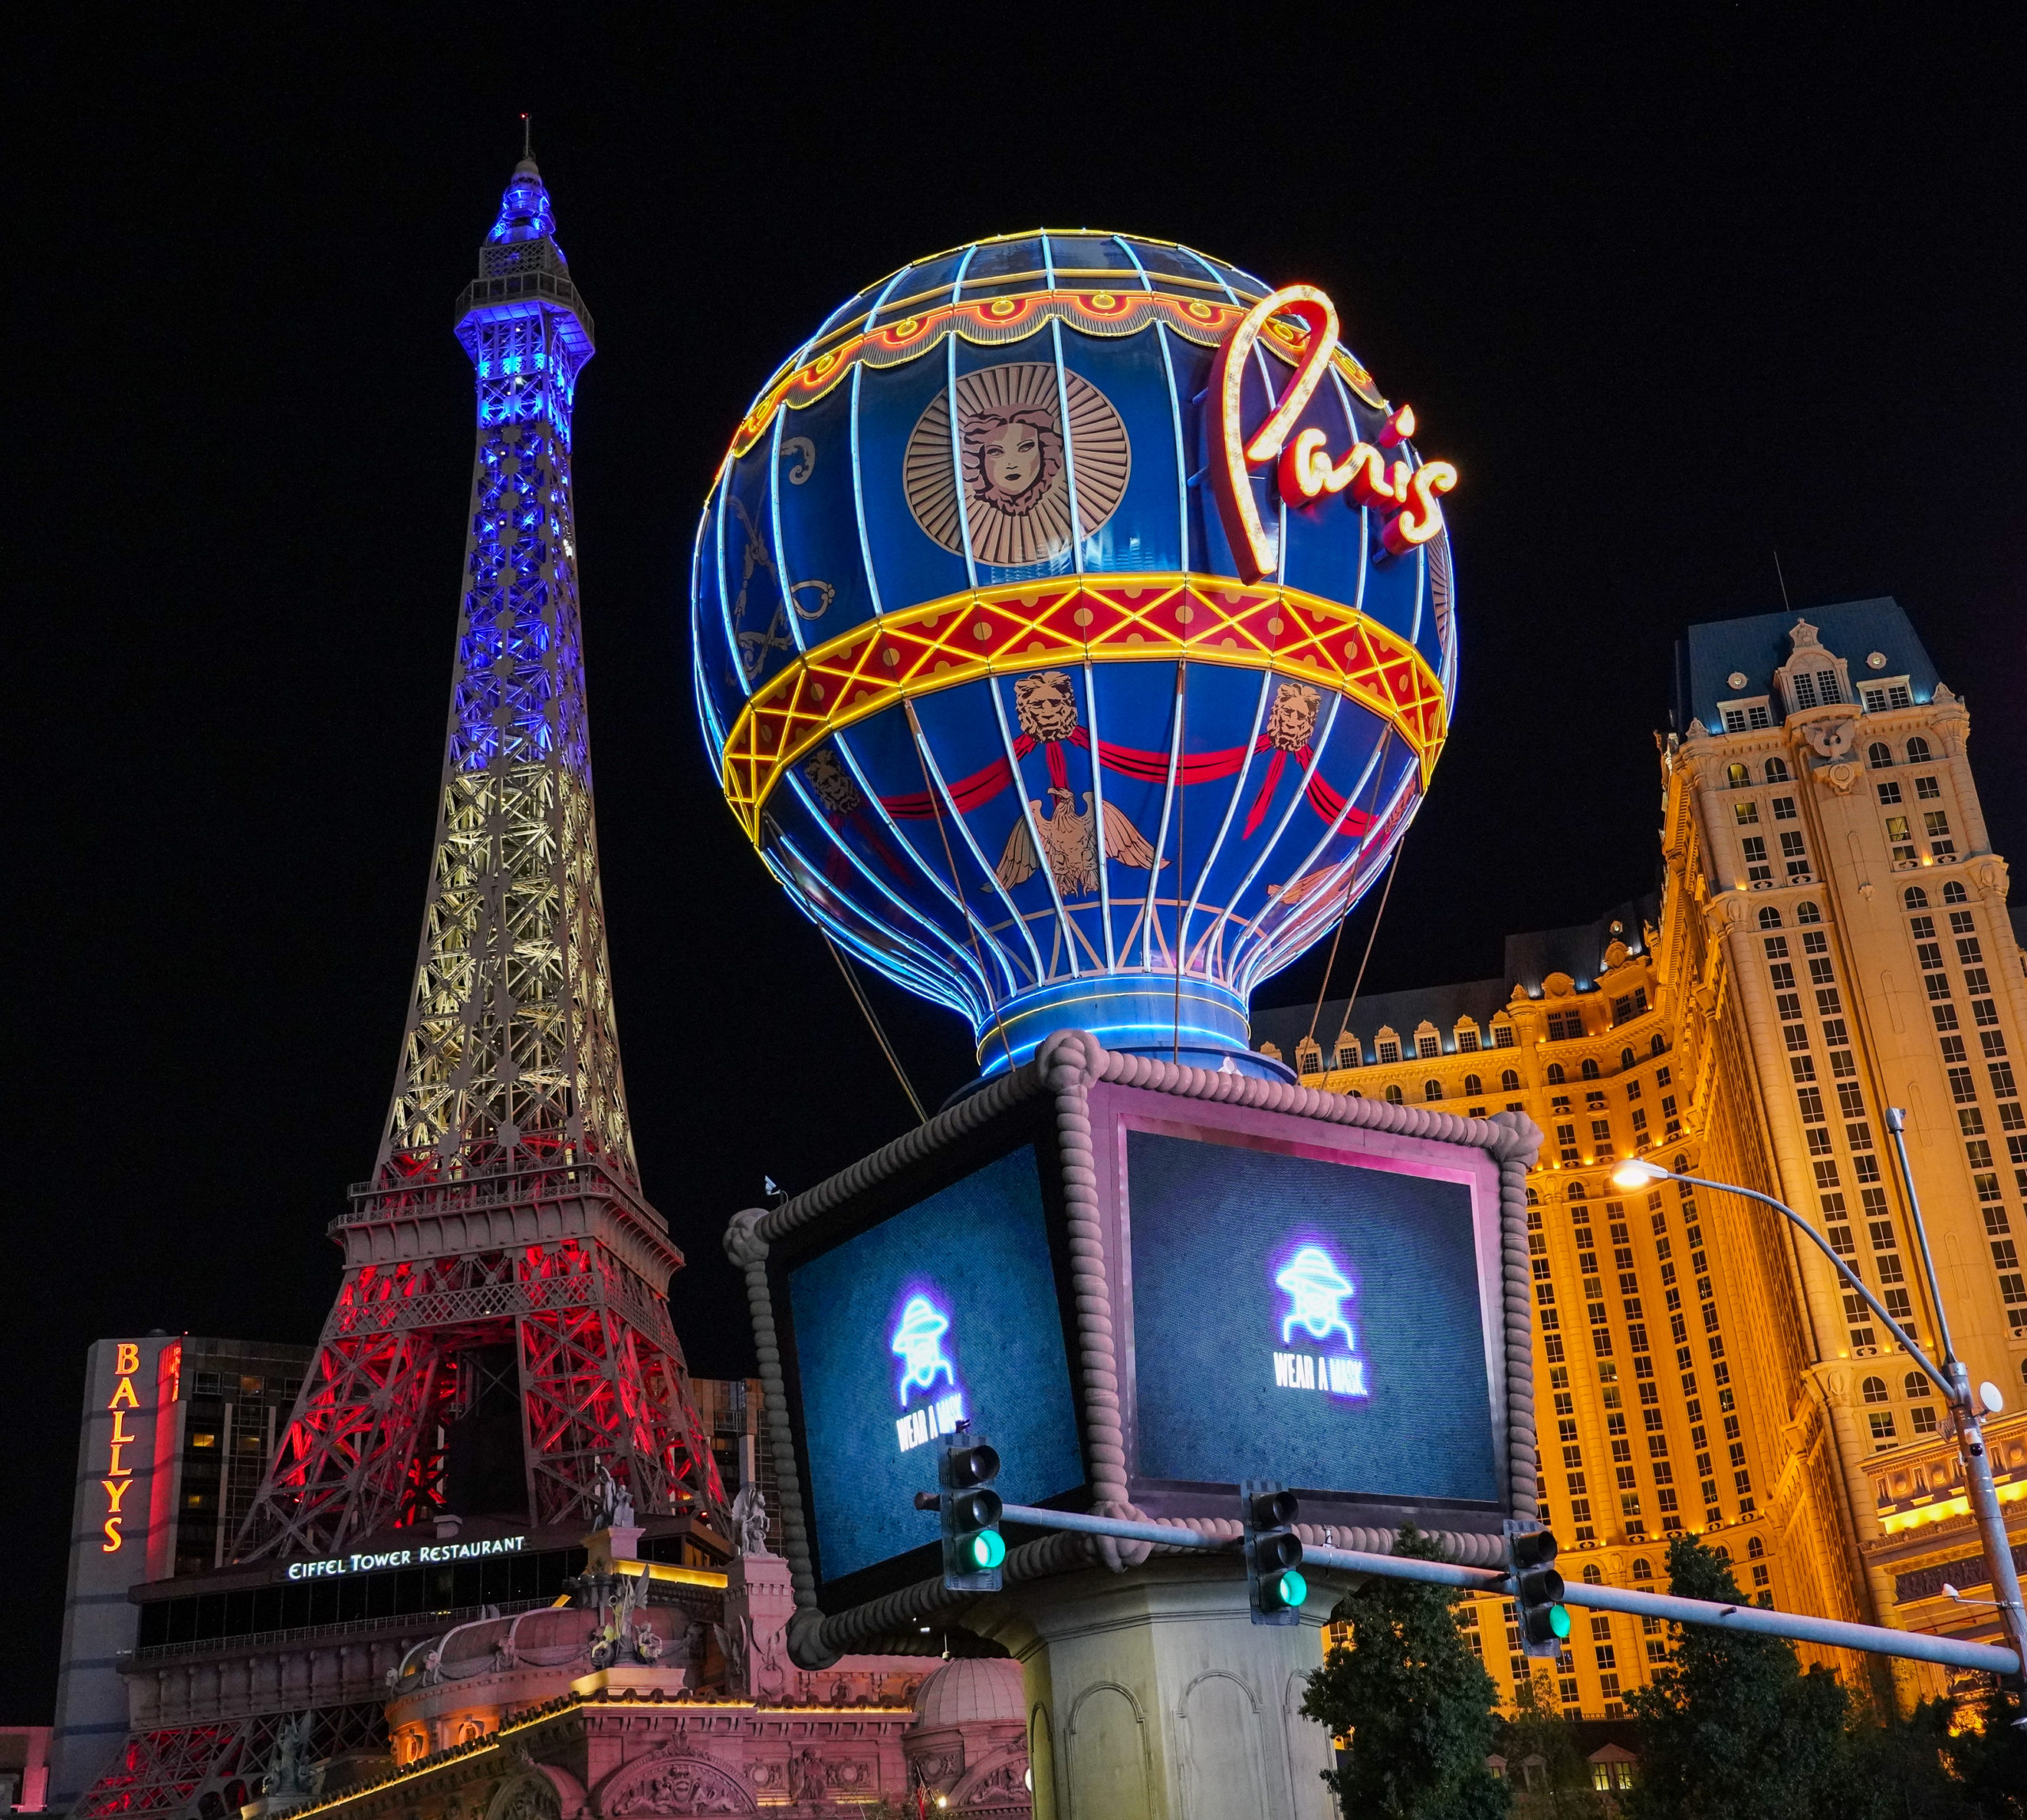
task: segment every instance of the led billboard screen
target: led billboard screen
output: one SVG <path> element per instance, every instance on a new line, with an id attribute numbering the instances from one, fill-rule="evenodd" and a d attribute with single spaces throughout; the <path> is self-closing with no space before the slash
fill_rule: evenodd
<path id="1" fill-rule="evenodd" d="M 786 1270 L 786 1289 L 793 1325 L 794 1389 L 800 1400 L 819 1579 L 827 1585 L 937 1541 L 937 1519 L 914 1508 L 914 1493 L 936 1489 L 939 1437 L 966 1419 L 999 1451 L 1003 1464 L 995 1488 L 1008 1503 L 1038 1503 L 1084 1484 L 1078 1427 L 1035 1153 L 1025 1146 Z"/>
<path id="2" fill-rule="evenodd" d="M 1469 1184 L 1427 1173 L 1358 1165 L 1267 1148 L 1128 1130 L 1125 1151 L 1130 1207 L 1135 1480 L 1226 1485 L 1251 1477 L 1380 1499 L 1496 1504 L 1501 1495 L 1490 1405 L 1480 1253 Z"/>

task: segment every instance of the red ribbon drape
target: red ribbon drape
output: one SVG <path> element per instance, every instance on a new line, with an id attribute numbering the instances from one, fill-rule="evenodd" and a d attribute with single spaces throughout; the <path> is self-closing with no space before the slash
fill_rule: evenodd
<path id="1" fill-rule="evenodd" d="M 1263 733 L 1250 745 L 1183 754 L 1177 768 L 1179 782 L 1188 786 L 1236 775 L 1249 756 L 1269 749 L 1272 741 Z M 946 786 L 951 800 L 960 815 L 991 800 L 1014 783 L 1013 767 L 1002 758 Z M 1141 781 L 1166 781 L 1173 762 L 1168 752 L 1127 747 L 1101 740 L 1097 755 L 1104 768 Z M 1275 747 L 1244 827 L 1242 838 L 1256 833 L 1282 777 L 1288 752 Z M 1344 813 L 1345 800 L 1313 770 L 1304 792 L 1314 813 L 1333 826 Z M 882 804 L 897 820 L 930 819 L 938 811 L 933 794 L 925 791 L 881 797 Z M 1041 743 L 1053 786 L 1067 787 L 1067 770 L 1060 740 Z M 1344 819 L 1346 830 L 1360 834 L 1371 824 L 1371 817 L 1356 811 Z M 1016 758 L 1025 758 L 1039 743 L 1025 733 L 1013 742 Z M 1080 727 L 1069 735 L 1069 742 L 1087 751 L 1091 745 L 1087 731 Z M 1306 742 L 1294 753 L 1307 769 L 1315 763 L 1313 748 Z"/>

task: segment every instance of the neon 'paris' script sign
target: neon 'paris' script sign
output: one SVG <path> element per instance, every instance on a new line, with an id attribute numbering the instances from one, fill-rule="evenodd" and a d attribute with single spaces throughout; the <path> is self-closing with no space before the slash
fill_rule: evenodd
<path id="1" fill-rule="evenodd" d="M 1337 340 L 1338 317 L 1327 294 L 1313 286 L 1287 286 L 1259 301 L 1238 324 L 1219 350 L 1206 397 L 1211 450 L 1211 479 L 1226 535 L 1245 581 L 1257 582 L 1276 569 L 1276 541 L 1262 518 L 1249 476 L 1252 467 L 1277 459 L 1280 496 L 1291 508 L 1302 509 L 1324 496 L 1349 490 L 1356 503 L 1384 512 L 1380 541 L 1395 556 L 1428 541 L 1442 530 L 1444 521 L 1439 498 L 1458 484 L 1458 470 L 1448 462 L 1412 462 L 1384 452 L 1400 448 L 1417 427 L 1412 408 L 1405 405 L 1392 413 L 1375 444 L 1356 440 L 1341 460 L 1329 454 L 1327 432 L 1312 427 L 1290 435 L 1325 375 Z M 1243 383 L 1248 359 L 1270 321 L 1277 315 L 1295 316 L 1309 329 L 1306 347 L 1292 378 L 1264 423 L 1248 439 L 1242 421 Z"/>

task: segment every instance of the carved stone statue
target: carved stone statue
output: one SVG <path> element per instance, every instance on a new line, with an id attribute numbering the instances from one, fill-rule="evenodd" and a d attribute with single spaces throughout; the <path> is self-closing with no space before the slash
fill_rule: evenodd
<path id="1" fill-rule="evenodd" d="M 738 1533 L 736 1541 L 739 1554 L 765 1556 L 770 1553 L 766 1545 L 768 1522 L 764 1498 L 756 1481 L 743 1484 L 735 1496 L 731 1507 L 731 1514 Z"/>
<path id="2" fill-rule="evenodd" d="M 278 1730 L 273 1752 L 261 1784 L 263 1794 L 285 1799 L 310 1799 L 320 1792 L 323 1776 L 321 1766 L 310 1764 L 308 1752 L 314 1714 L 306 1712 L 293 1719 L 284 1721 Z"/>
<path id="3" fill-rule="evenodd" d="M 652 1666 L 662 1655 L 665 1643 L 648 1618 L 647 1582 L 640 1575 L 619 1575 L 607 1582 L 611 1590 L 599 1594 L 599 1623 L 591 1633 L 589 1657 L 594 1668 L 603 1668 L 631 1661 Z"/>
<path id="4" fill-rule="evenodd" d="M 789 1761 L 791 1797 L 801 1803 L 820 1803 L 826 1800 L 828 1792 L 826 1765 L 813 1750 L 805 1747 Z"/>
<path id="5" fill-rule="evenodd" d="M 635 1526 L 634 1509 L 629 1492 L 615 1480 L 606 1463 L 601 1461 L 596 1468 L 594 1491 L 596 1526 L 599 1528 L 630 1528 Z"/>

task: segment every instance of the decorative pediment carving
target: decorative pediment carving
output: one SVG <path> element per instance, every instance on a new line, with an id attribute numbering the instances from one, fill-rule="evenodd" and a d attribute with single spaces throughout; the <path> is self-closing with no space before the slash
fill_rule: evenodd
<path id="1" fill-rule="evenodd" d="M 561 1820 L 561 1803 L 554 1784 L 538 1769 L 523 1771 L 500 1783 L 486 1810 L 485 1820 Z"/>
<path id="2" fill-rule="evenodd" d="M 656 1755 L 622 1767 L 602 1792 L 599 1805 L 607 1820 L 627 1820 L 629 1816 L 654 1816 L 656 1820 L 676 1820 L 676 1817 L 753 1814 L 757 1810 L 754 1800 L 732 1774 L 708 1759 L 687 1755 Z M 511 1820 L 509 1816 L 491 1816 L 489 1820 Z"/>

